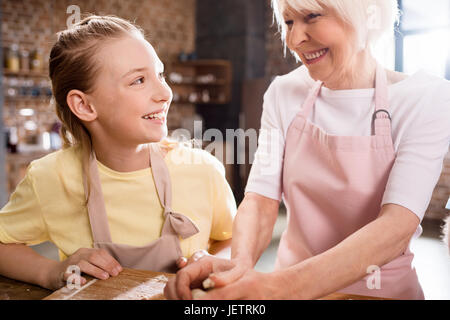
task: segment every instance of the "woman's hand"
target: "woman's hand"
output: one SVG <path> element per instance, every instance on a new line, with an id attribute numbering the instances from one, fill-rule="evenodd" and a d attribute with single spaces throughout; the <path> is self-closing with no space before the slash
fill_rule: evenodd
<path id="1" fill-rule="evenodd" d="M 81 277 L 81 273 L 84 273 L 99 279 L 105 280 L 112 276 L 117 276 L 122 270 L 121 266 L 105 249 L 99 249 L 81 248 L 67 259 L 59 263 L 47 273 L 47 287 L 53 290 L 57 290 L 65 285 L 70 276 L 73 276 L 71 280 L 74 280 L 84 286 L 87 280 L 83 277 Z M 79 275 L 75 273 L 67 272 L 69 267 L 74 266 L 79 267 L 80 273 Z"/>
<path id="2" fill-rule="evenodd" d="M 283 282 L 276 273 L 264 273 L 258 272 L 253 269 L 246 269 L 242 275 L 236 281 L 225 286 L 208 291 L 205 295 L 201 296 L 198 300 L 270 300 L 293 299 L 287 295 L 290 291 L 288 283 L 281 283 Z"/>
<path id="3" fill-rule="evenodd" d="M 208 254 L 203 253 L 203 257 L 200 252 L 196 257 L 195 253 L 189 260 L 181 263 L 185 265 L 177 272 L 176 277 L 170 278 L 164 289 L 164 294 L 167 299 L 180 299 L 187 300 L 192 299 L 191 289 L 202 288 L 203 281 L 209 278 L 214 284 L 214 288 L 219 288 L 234 282 L 242 276 L 250 267 L 236 260 L 220 259 Z"/>

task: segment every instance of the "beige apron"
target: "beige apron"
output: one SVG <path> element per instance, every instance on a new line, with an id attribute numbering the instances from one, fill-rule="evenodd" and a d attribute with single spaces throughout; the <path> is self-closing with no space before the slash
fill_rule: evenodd
<path id="1" fill-rule="evenodd" d="M 169 272 L 173 273 L 177 271 L 176 262 L 182 255 L 182 253 L 179 242 L 179 236 L 185 239 L 199 232 L 199 230 L 193 221 L 187 217 L 181 214 L 173 212 L 171 208 L 172 191 L 169 172 L 163 158 L 161 149 L 158 144 L 153 143 L 149 145 L 151 168 L 156 188 L 161 204 L 164 209 L 164 214 L 165 220 L 162 228 L 161 237 L 147 245 L 139 247 L 130 245 L 113 243 L 111 238 L 96 160 L 95 153 L 92 153 L 89 162 L 90 184 L 90 192 L 88 206 L 88 212 L 94 243 L 94 248 L 102 248 L 108 251 L 123 267 L 160 272 Z M 86 198 L 87 198 L 87 180 L 85 176 L 83 180 Z M 149 214 L 155 214 L 150 211 Z"/>

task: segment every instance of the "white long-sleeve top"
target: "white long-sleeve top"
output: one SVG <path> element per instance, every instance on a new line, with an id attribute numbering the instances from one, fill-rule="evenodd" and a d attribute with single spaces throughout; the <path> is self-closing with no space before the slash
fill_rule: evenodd
<path id="1" fill-rule="evenodd" d="M 403 206 L 415 213 L 421 221 L 429 204 L 433 190 L 441 174 L 444 158 L 449 149 L 450 135 L 450 82 L 422 71 L 420 71 L 394 84 L 389 85 L 389 96 L 392 133 L 396 159 L 388 180 L 381 205 L 391 203 Z M 301 106 L 314 82 L 305 66 L 301 66 L 288 74 L 276 77 L 264 95 L 263 111 L 261 121 L 261 132 L 278 132 L 278 135 L 260 134 L 256 153 L 245 191 L 252 192 L 277 200 L 282 200 L 282 188 L 281 184 L 284 146 L 288 128 Z M 372 134 L 371 122 L 374 110 L 374 89 L 334 90 L 323 87 L 308 119 L 329 134 L 347 136 L 367 136 Z"/>

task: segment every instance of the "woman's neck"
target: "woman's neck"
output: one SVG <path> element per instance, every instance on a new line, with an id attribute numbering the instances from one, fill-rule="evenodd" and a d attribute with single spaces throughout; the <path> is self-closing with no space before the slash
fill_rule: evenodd
<path id="1" fill-rule="evenodd" d="M 93 145 L 97 160 L 107 167 L 115 171 L 122 172 L 131 172 L 149 168 L 150 164 L 148 145 L 140 145 L 136 147 L 110 146 L 104 144 L 96 143 L 94 138 Z"/>
<path id="2" fill-rule="evenodd" d="M 328 79 L 324 80 L 324 86 L 332 90 L 364 89 L 369 88 L 375 88 L 375 82 L 376 70 L 377 62 L 368 51 L 361 51 L 352 59 L 353 63 L 349 63 L 347 67 L 339 72 L 333 73 Z"/>

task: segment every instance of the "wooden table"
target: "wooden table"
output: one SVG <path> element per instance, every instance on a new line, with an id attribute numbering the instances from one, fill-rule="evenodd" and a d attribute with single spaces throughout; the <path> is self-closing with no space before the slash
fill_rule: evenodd
<path id="1" fill-rule="evenodd" d="M 0 300 L 102 300 L 164 300 L 163 291 L 165 283 L 173 274 L 128 269 L 124 269 L 119 276 L 110 278 L 107 280 L 97 280 L 86 275 L 87 283 L 79 289 L 67 290 L 64 288 L 54 292 L 40 287 L 0 276 Z M 382 298 L 334 293 L 323 298 L 320 300 L 387 300 Z"/>

